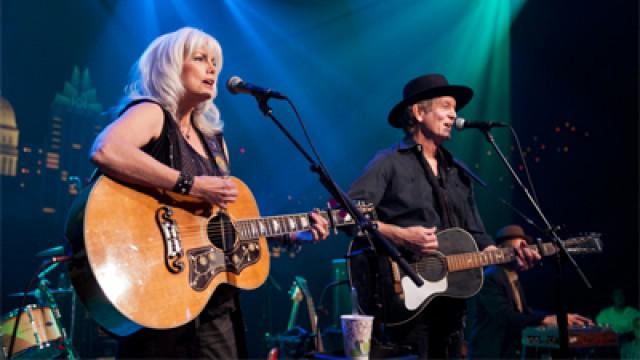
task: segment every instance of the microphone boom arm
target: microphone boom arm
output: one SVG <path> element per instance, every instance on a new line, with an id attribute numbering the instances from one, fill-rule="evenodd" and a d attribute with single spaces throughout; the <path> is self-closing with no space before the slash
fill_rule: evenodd
<path id="1" fill-rule="evenodd" d="M 268 104 L 269 97 L 266 96 L 256 97 L 260 109 L 265 116 L 269 117 L 306 159 L 310 164 L 310 170 L 318 174 L 320 182 L 325 188 L 355 220 L 356 226 L 371 237 L 376 245 L 382 248 L 398 265 L 411 280 L 419 287 L 423 285 L 424 281 L 402 256 L 396 246 L 383 236 L 377 229 L 377 225 L 366 218 L 350 198 L 333 180 L 325 168 L 317 163 L 300 144 L 280 122 L 273 114 L 272 110 Z"/>

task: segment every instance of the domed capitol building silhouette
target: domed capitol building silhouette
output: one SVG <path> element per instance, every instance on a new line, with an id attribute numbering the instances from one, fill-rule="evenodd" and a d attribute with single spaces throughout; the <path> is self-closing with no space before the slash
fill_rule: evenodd
<path id="1" fill-rule="evenodd" d="M 14 110 L 9 102 L 1 96 L 0 98 L 0 174 L 4 176 L 16 176 L 16 170 L 18 162 L 18 149 L 19 131 L 17 127 Z"/>

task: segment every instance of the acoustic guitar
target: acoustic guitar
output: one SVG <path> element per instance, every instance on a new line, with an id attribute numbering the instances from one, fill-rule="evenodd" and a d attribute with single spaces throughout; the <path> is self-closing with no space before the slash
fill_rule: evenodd
<path id="1" fill-rule="evenodd" d="M 403 324 L 418 316 L 434 298 L 441 296 L 464 299 L 473 296 L 481 289 L 483 282 L 483 266 L 508 263 L 517 259 L 515 249 L 506 247 L 487 251 L 478 251 L 477 245 L 471 234 L 461 228 L 450 228 L 437 233 L 439 249 L 424 255 L 417 255 L 412 259 L 407 259 L 414 271 L 425 281 L 419 288 L 388 256 L 377 256 L 366 238 L 362 237 L 356 238 L 350 245 L 349 253 L 357 254 L 349 257 L 348 264 L 350 283 L 357 291 L 360 309 L 366 314 L 378 316 L 386 326 L 395 326 Z M 584 236 L 567 239 L 563 243 L 570 253 L 576 254 L 597 253 L 602 252 L 602 245 L 600 241 L 600 234 L 595 233 Z M 554 243 L 542 243 L 542 256 L 550 256 L 558 251 Z M 537 245 L 528 245 L 532 250 L 540 250 Z"/>
<path id="2" fill-rule="evenodd" d="M 311 223 L 308 213 L 261 217 L 254 197 L 247 185 L 237 178 L 231 178 L 239 192 L 238 199 L 225 210 L 193 197 L 162 190 L 123 184 L 104 175 L 77 197 L 68 215 L 65 232 L 68 249 L 73 256 L 69 266 L 70 278 L 79 297 L 93 318 L 106 330 L 121 336 L 128 335 L 142 328 L 163 329 L 173 328 L 187 323 L 199 315 L 218 286 L 226 284 L 243 289 L 254 289 L 264 283 L 269 272 L 270 260 L 266 238 L 310 229 Z M 331 209 L 321 213 L 329 222 L 332 228 L 353 224 L 351 217 L 338 210 Z M 372 211 L 372 207 L 359 205 L 363 212 Z"/>

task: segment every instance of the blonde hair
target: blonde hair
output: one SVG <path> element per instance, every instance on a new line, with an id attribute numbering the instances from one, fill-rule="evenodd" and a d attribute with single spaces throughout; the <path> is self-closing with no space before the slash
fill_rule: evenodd
<path id="1" fill-rule="evenodd" d="M 201 47 L 206 46 L 208 51 L 212 52 L 217 63 L 217 71 L 221 71 L 223 58 L 221 47 L 216 39 L 202 31 L 191 27 L 184 27 L 176 31 L 165 34 L 155 39 L 131 68 L 131 80 L 125 89 L 125 97 L 122 103 L 143 98 L 147 98 L 158 102 L 178 120 L 177 112 L 178 102 L 185 92 L 181 79 L 181 75 L 184 59 Z M 223 123 L 218 109 L 212 101 L 206 100 L 197 105 L 193 112 L 194 124 L 204 133 L 210 135 L 221 132 L 223 127 Z M 217 95 L 217 81 L 214 89 L 213 100 Z"/>

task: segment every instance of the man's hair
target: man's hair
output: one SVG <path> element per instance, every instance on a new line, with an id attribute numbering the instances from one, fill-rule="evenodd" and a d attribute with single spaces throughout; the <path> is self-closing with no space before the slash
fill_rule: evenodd
<path id="1" fill-rule="evenodd" d="M 402 114 L 404 123 L 403 128 L 404 132 L 408 135 L 412 135 L 416 132 L 417 128 L 417 122 L 415 116 L 413 112 L 413 106 L 418 105 L 423 111 L 427 112 L 431 111 L 434 99 L 428 99 L 419 101 L 406 107 L 404 113 Z"/>
<path id="2" fill-rule="evenodd" d="M 206 46 L 208 50 L 214 54 L 217 73 L 221 71 L 223 58 L 221 47 L 216 39 L 200 30 L 189 27 L 184 27 L 176 31 L 160 36 L 153 41 L 131 68 L 131 81 L 125 88 L 125 95 L 120 106 L 124 107 L 129 102 L 136 99 L 147 98 L 154 100 L 163 105 L 173 116 L 177 121 L 178 117 L 177 111 L 178 102 L 185 92 L 181 77 L 184 59 L 190 56 L 202 46 Z M 206 100 L 197 105 L 193 113 L 195 125 L 204 133 L 210 135 L 222 131 L 223 125 L 218 109 L 212 101 Z M 213 100 L 217 95 L 217 86 L 214 86 Z"/>

